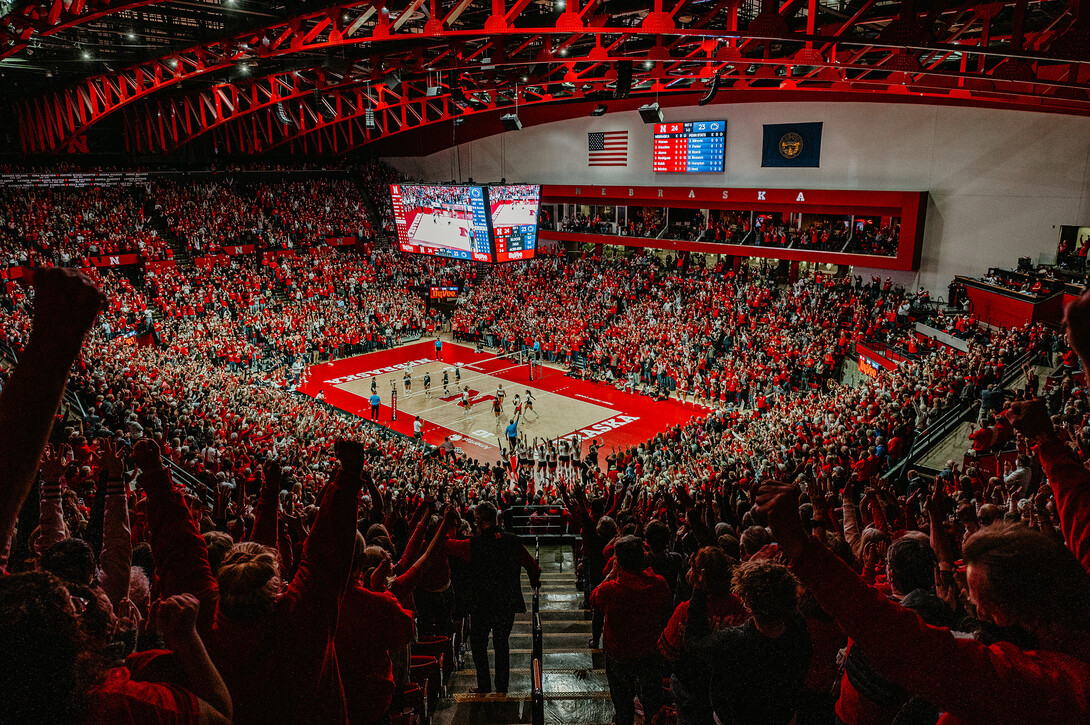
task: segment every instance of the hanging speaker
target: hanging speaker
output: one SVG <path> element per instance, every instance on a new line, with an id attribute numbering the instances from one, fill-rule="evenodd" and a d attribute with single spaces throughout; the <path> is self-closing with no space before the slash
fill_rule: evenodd
<path id="1" fill-rule="evenodd" d="M 275 110 L 278 121 L 285 126 L 294 125 L 294 119 L 288 114 L 284 104 L 282 101 L 278 101 L 275 105 Z"/>
<path id="2" fill-rule="evenodd" d="M 617 74 L 617 81 L 614 93 L 614 99 L 620 99 L 627 98 L 631 92 L 632 82 L 633 65 L 632 61 L 622 61 L 618 63 Z"/>
<path id="3" fill-rule="evenodd" d="M 721 84 L 721 73 L 716 73 L 713 78 L 708 90 L 704 97 L 698 101 L 698 106 L 704 106 L 710 104 L 716 96 Z"/>
<path id="4" fill-rule="evenodd" d="M 638 111 L 644 123 L 650 124 L 663 122 L 663 117 L 662 112 L 658 103 L 646 104 L 640 107 Z"/>
<path id="5" fill-rule="evenodd" d="M 371 108 L 367 108 L 365 111 L 365 128 L 372 130 L 376 129 L 377 127 L 374 110 Z"/>

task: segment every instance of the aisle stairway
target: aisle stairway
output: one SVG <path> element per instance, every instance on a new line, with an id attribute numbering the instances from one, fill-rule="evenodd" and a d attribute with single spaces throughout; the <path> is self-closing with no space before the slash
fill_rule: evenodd
<path id="1" fill-rule="evenodd" d="M 613 709 L 609 696 L 602 653 L 587 649 L 591 631 L 591 612 L 583 607 L 583 594 L 577 589 L 570 546 L 541 546 L 540 563 L 543 571 L 540 598 L 544 660 L 543 674 L 545 723 L 582 725 L 613 722 Z M 511 639 L 511 667 L 510 692 L 506 695 L 475 695 L 469 691 L 476 686 L 471 653 L 467 647 L 464 668 L 453 675 L 448 684 L 448 697 L 441 701 L 432 719 L 433 725 L 506 725 L 532 722 L 531 699 L 531 618 L 529 613 L 517 616 Z M 523 574 L 523 589 L 529 610 L 532 594 L 528 581 Z M 528 548 L 534 553 L 533 544 L 528 542 Z"/>

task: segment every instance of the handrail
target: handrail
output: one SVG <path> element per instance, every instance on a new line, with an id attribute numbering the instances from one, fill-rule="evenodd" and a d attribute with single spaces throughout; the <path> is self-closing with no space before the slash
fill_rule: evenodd
<path id="1" fill-rule="evenodd" d="M 532 725 L 544 725 L 543 658 L 543 633 L 540 614 L 540 586 L 533 588 L 531 615 L 532 639 L 532 657 L 531 668 L 532 672 L 531 695 Z M 540 561 L 540 537 L 535 537 L 535 558 Z"/>
<path id="2" fill-rule="evenodd" d="M 539 588 L 534 588 L 532 603 L 532 688 L 531 695 L 532 725 L 544 725 L 543 658 L 543 635 L 540 614 Z"/>
<path id="3" fill-rule="evenodd" d="M 970 416 L 974 409 L 972 402 L 949 409 L 933 424 L 927 434 L 914 442 L 905 456 L 890 468 L 882 478 L 891 481 L 898 479 L 909 465 L 913 465 L 912 461 L 921 456 L 947 437 Z M 1037 353 L 1029 351 L 1007 366 L 1004 375 L 999 382 L 1001 387 L 1005 388 L 1021 373 L 1023 366 L 1037 357 Z"/>

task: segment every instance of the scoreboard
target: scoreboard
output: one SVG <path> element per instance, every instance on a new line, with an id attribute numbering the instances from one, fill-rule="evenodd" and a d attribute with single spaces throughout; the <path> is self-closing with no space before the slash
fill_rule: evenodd
<path id="1" fill-rule="evenodd" d="M 726 121 L 714 121 L 655 124 L 653 154 L 653 172 L 711 172 L 720 173 L 724 172 Z"/>
<path id="2" fill-rule="evenodd" d="M 529 259 L 534 257 L 536 242 L 536 224 L 494 227 L 494 232 L 496 244 L 496 255 L 494 261 L 500 262 L 523 259 Z"/>

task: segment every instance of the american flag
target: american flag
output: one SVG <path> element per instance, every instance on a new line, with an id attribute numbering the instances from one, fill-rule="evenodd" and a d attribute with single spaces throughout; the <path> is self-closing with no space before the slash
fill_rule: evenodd
<path id="1" fill-rule="evenodd" d="M 589 132 L 588 137 L 588 166 L 627 166 L 628 136 L 628 131 L 607 131 L 605 132 Z"/>

